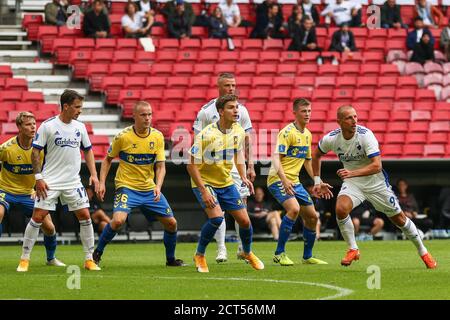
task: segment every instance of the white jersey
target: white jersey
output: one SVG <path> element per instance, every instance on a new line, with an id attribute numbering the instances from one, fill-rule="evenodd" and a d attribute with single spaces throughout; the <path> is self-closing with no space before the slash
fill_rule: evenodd
<path id="1" fill-rule="evenodd" d="M 77 188 L 81 185 L 81 181 L 79 173 L 81 166 L 81 158 L 80 149 L 86 151 L 92 147 L 85 125 L 79 121 L 73 120 L 68 124 L 62 122 L 58 116 L 49 119 L 42 123 L 38 130 L 35 138 L 33 142 L 33 147 L 39 149 L 44 149 L 44 162 L 42 170 L 43 178 L 51 190 L 65 190 Z"/>
<path id="2" fill-rule="evenodd" d="M 367 128 L 358 125 L 354 137 L 347 141 L 342 134 L 341 129 L 337 129 L 329 133 L 322 138 L 319 143 L 318 148 L 323 154 L 333 151 L 342 163 L 345 169 L 353 170 L 368 166 L 371 162 L 370 158 L 380 155 L 379 144 L 373 132 Z M 345 182 L 351 183 L 355 185 L 365 192 L 373 192 L 378 191 L 383 188 L 389 187 L 388 177 L 383 169 L 382 172 L 367 176 L 356 177 L 345 179 Z"/>
<path id="3" fill-rule="evenodd" d="M 210 124 L 218 121 L 220 117 L 216 107 L 215 103 L 217 99 L 213 99 L 201 108 L 193 125 L 194 133 L 197 134 L 204 128 Z M 246 132 L 252 129 L 252 125 L 248 111 L 244 105 L 238 103 L 239 117 L 238 122 L 241 126 Z"/>

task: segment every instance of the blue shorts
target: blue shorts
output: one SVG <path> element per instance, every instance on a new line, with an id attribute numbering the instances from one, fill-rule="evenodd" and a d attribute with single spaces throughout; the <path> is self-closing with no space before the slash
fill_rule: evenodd
<path id="1" fill-rule="evenodd" d="M 308 193 L 301 184 L 294 185 L 295 196 L 287 194 L 280 180 L 268 186 L 269 191 L 273 196 L 281 205 L 287 200 L 294 197 L 296 198 L 300 205 L 305 206 L 313 205 L 313 201 Z"/>
<path id="2" fill-rule="evenodd" d="M 158 202 L 154 202 L 154 191 L 137 191 L 125 187 L 121 187 L 115 191 L 113 213 L 120 211 L 128 213 L 129 215 L 134 208 L 139 208 L 146 218 L 150 221 L 154 221 L 155 216 L 166 217 L 173 217 L 173 213 L 171 208 L 163 194 L 162 193 Z"/>
<path id="3" fill-rule="evenodd" d="M 237 189 L 234 184 L 228 187 L 220 188 L 216 188 L 206 185 L 207 190 L 212 194 L 215 199 L 216 204 L 219 204 L 222 210 L 229 211 L 236 211 L 245 208 L 245 206 Z M 193 190 L 195 196 L 203 209 L 207 208 L 201 197 L 201 193 L 196 186 Z"/>
<path id="4" fill-rule="evenodd" d="M 31 198 L 31 195 L 15 195 L 2 190 L 0 190 L 0 205 L 4 206 L 7 213 L 9 211 L 11 206 L 15 206 L 21 208 L 26 217 L 30 217 L 31 218 L 33 212 L 35 200 Z"/>

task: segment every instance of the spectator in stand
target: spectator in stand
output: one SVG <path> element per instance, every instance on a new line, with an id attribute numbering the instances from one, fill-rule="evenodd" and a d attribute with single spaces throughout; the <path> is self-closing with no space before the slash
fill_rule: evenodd
<path id="1" fill-rule="evenodd" d="M 399 179 L 396 185 L 398 194 L 397 194 L 400 206 L 403 211 L 407 217 L 411 219 L 417 227 L 425 233 L 433 227 L 433 221 L 429 218 L 424 215 L 420 215 L 420 210 L 418 204 L 414 195 L 408 192 L 408 185 L 407 181 L 403 179 Z"/>
<path id="2" fill-rule="evenodd" d="M 62 26 L 66 24 L 67 19 L 67 15 L 68 1 L 66 0 L 54 0 L 51 2 L 46 4 L 45 7 L 45 23 L 51 25 Z"/>
<path id="3" fill-rule="evenodd" d="M 267 26 L 269 25 L 270 5 L 274 5 L 278 6 L 277 17 L 276 21 L 281 21 L 281 25 L 284 20 L 282 12 L 282 8 L 281 4 L 278 4 L 276 0 L 266 0 L 256 6 L 256 22 L 255 27 L 252 32 L 250 36 L 252 38 L 263 38 L 263 39 L 267 38 Z"/>
<path id="4" fill-rule="evenodd" d="M 241 18 L 239 6 L 232 0 L 225 0 L 220 3 L 219 6 L 226 21 L 228 27 L 238 27 L 241 23 Z"/>
<path id="5" fill-rule="evenodd" d="M 91 219 L 93 223 L 94 229 L 100 236 L 105 226 L 111 222 L 111 218 L 107 215 L 102 207 L 101 203 L 98 199 L 96 195 L 92 185 L 87 188 L 86 189 L 89 200 L 90 206 L 90 211 Z"/>
<path id="6" fill-rule="evenodd" d="M 156 22 L 155 19 L 155 11 L 156 5 L 151 3 L 150 0 L 142 0 L 140 1 L 136 1 L 135 3 L 137 7 L 137 12 L 141 12 L 145 14 L 146 16 L 143 22 L 146 25 L 148 21 L 152 20 L 153 21 L 152 26 L 161 26 L 165 25 L 161 22 Z"/>
<path id="7" fill-rule="evenodd" d="M 285 37 L 284 33 L 286 29 L 283 23 L 283 17 L 280 13 L 280 5 L 273 3 L 268 6 L 268 12 L 267 19 L 262 19 L 258 20 L 254 29 L 251 34 L 251 38 L 258 38 L 265 39 L 276 38 L 281 39 Z"/>
<path id="8" fill-rule="evenodd" d="M 121 24 L 126 38 L 138 38 L 147 37 L 150 33 L 150 31 L 154 21 L 154 16 L 148 13 L 145 13 L 142 11 L 137 12 L 138 8 L 136 4 L 132 2 L 128 2 L 125 7 L 125 14 L 121 20 Z"/>
<path id="9" fill-rule="evenodd" d="M 319 11 L 316 5 L 311 2 L 311 0 L 297 0 L 297 4 L 301 6 L 304 17 L 309 17 L 313 20 L 315 25 L 319 25 L 320 21 Z"/>
<path id="10" fill-rule="evenodd" d="M 423 34 L 423 35 L 420 42 L 415 44 L 414 48 L 413 49 L 413 53 L 410 60 L 412 62 L 417 62 L 423 65 L 424 64 L 429 61 L 434 61 L 434 50 L 433 46 L 430 41 L 430 36 L 427 34 Z"/>
<path id="11" fill-rule="evenodd" d="M 187 18 L 187 22 L 190 26 L 194 25 L 194 23 L 196 19 L 192 6 L 189 2 L 185 2 L 182 0 L 174 0 L 166 2 L 161 12 L 169 21 L 170 16 L 172 16 L 176 15 L 177 7 L 179 5 L 183 4 L 184 8 L 184 10 L 183 8 L 184 14 L 183 15 Z"/>
<path id="12" fill-rule="evenodd" d="M 449 25 L 442 30 L 440 40 L 440 46 L 445 55 L 448 62 L 450 62 L 450 18 L 448 24 Z"/>
<path id="13" fill-rule="evenodd" d="M 192 20 L 189 13 L 185 9 L 185 4 L 183 0 L 177 0 L 174 14 L 170 15 L 168 19 L 168 29 L 170 37 L 179 39 L 188 38 L 191 36 Z"/>
<path id="14" fill-rule="evenodd" d="M 403 23 L 401 15 L 401 7 L 396 4 L 396 0 L 387 0 L 381 8 L 381 26 L 384 28 L 393 28 L 397 29 L 404 28 L 408 29 L 408 25 Z"/>
<path id="15" fill-rule="evenodd" d="M 439 195 L 438 204 L 440 216 L 440 227 L 445 228 L 450 227 L 450 187 L 443 187 Z"/>
<path id="16" fill-rule="evenodd" d="M 422 18 L 423 22 L 426 27 L 431 27 L 438 28 L 441 24 L 444 17 L 443 13 L 436 7 L 432 5 L 426 0 L 418 0 L 415 9 L 415 17 L 419 17 Z"/>
<path id="17" fill-rule="evenodd" d="M 297 32 L 297 29 L 300 29 L 304 20 L 304 17 L 302 7 L 299 5 L 294 5 L 292 9 L 292 11 L 291 15 L 288 20 L 288 28 L 289 38 L 293 38 L 295 33 Z"/>
<path id="18" fill-rule="evenodd" d="M 270 231 L 275 241 L 278 241 L 280 225 L 281 225 L 280 211 L 276 210 L 273 210 L 273 207 L 271 203 L 265 200 L 265 193 L 263 187 L 256 187 L 254 196 L 249 199 L 247 207 L 249 216 L 253 227 L 255 231 L 255 233 L 260 232 L 265 232 Z"/>
<path id="19" fill-rule="evenodd" d="M 209 24 L 210 22 L 209 29 L 209 37 L 211 38 L 224 39 L 229 38 L 228 31 L 227 23 L 223 15 L 220 6 L 216 7 L 210 19 Z"/>
<path id="20" fill-rule="evenodd" d="M 302 23 L 301 27 L 297 28 L 292 38 L 292 41 L 288 49 L 290 51 L 320 51 L 320 50 L 317 44 L 317 40 L 315 27 L 313 25 L 313 20 L 308 17 Z"/>
<path id="21" fill-rule="evenodd" d="M 408 33 L 407 38 L 407 46 L 408 50 L 413 50 L 415 46 L 416 43 L 420 43 L 422 38 L 423 34 L 427 34 L 430 38 L 430 42 L 433 47 L 434 45 L 434 38 L 428 28 L 424 28 L 424 24 L 422 18 L 418 17 L 414 19 L 414 22 L 415 30 Z"/>
<path id="22" fill-rule="evenodd" d="M 88 37 L 97 38 L 105 38 L 109 37 L 110 29 L 110 22 L 108 16 L 105 12 L 104 4 L 102 0 L 94 0 L 92 5 L 93 9 L 88 11 L 85 15 L 83 25 L 84 34 Z"/>
<path id="23" fill-rule="evenodd" d="M 355 39 L 353 33 L 349 29 L 349 25 L 345 23 L 341 25 L 340 30 L 335 31 L 332 37 L 332 41 L 330 46 L 329 51 L 346 52 L 352 52 L 357 51 L 357 49 L 355 43 Z"/>
<path id="24" fill-rule="evenodd" d="M 322 16 L 328 17 L 328 19 L 333 18 L 334 23 L 339 27 L 345 24 L 351 25 L 353 27 L 357 27 L 362 26 L 361 19 L 361 9 L 362 7 L 360 3 L 355 1 L 350 1 L 336 0 L 336 3 L 330 3 L 321 13 Z M 332 22 L 326 20 L 326 24 L 328 25 Z"/>
<path id="25" fill-rule="evenodd" d="M 383 229 L 384 225 L 384 220 L 378 216 L 376 211 L 370 203 L 365 200 L 362 204 L 352 210 L 351 214 L 352 220 L 354 226 L 355 232 L 358 236 L 359 240 L 373 240 L 373 237 Z M 370 230 L 368 235 L 360 233 L 361 226 L 369 227 Z"/>

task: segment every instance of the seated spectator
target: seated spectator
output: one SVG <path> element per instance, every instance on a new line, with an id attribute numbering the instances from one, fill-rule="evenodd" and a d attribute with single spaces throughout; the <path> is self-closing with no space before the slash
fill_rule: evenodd
<path id="1" fill-rule="evenodd" d="M 262 18 L 256 22 L 256 25 L 253 31 L 252 30 L 251 38 L 259 38 L 264 39 L 277 38 L 281 39 L 285 37 L 284 34 L 285 28 L 283 24 L 283 17 L 280 13 L 280 5 L 273 3 L 268 6 L 268 13 L 266 18 Z"/>
<path id="2" fill-rule="evenodd" d="M 288 33 L 290 38 L 293 38 L 295 33 L 296 33 L 298 28 L 299 30 L 304 20 L 304 17 L 302 7 L 299 5 L 294 5 L 292 11 L 291 15 L 288 20 Z"/>
<path id="3" fill-rule="evenodd" d="M 98 199 L 93 189 L 93 186 L 86 188 L 88 197 L 89 198 L 90 208 L 90 213 L 94 228 L 98 235 L 102 235 L 101 234 L 105 226 L 111 221 L 110 217 L 106 214 L 102 207 L 101 203 Z"/>
<path id="4" fill-rule="evenodd" d="M 409 50 L 413 50 L 415 46 L 416 43 L 420 43 L 422 38 L 423 34 L 428 34 L 430 38 L 430 42 L 434 47 L 434 38 L 428 28 L 424 28 L 424 26 L 422 18 L 418 17 L 416 18 L 415 19 L 414 24 L 415 30 L 412 31 L 408 33 L 407 38 L 407 47 Z"/>
<path id="5" fill-rule="evenodd" d="M 104 5 L 103 0 L 94 0 L 92 5 L 93 9 L 88 11 L 85 15 L 83 25 L 83 29 L 84 33 L 87 37 L 98 38 L 105 38 L 109 37 L 110 29 L 110 22 L 108 16 L 105 12 L 105 8 Z"/>
<path id="6" fill-rule="evenodd" d="M 51 25 L 62 26 L 66 24 L 67 19 L 67 15 L 68 1 L 66 0 L 54 0 L 51 2 L 46 4 L 45 7 L 45 23 Z"/>
<path id="7" fill-rule="evenodd" d="M 316 5 L 311 2 L 311 0 L 297 0 L 297 4 L 301 6 L 304 17 L 309 17 L 313 20 L 315 25 L 319 25 L 320 21 L 319 11 Z"/>
<path id="8" fill-rule="evenodd" d="M 321 15 L 326 16 L 333 19 L 334 23 L 339 27 L 343 25 L 343 24 L 347 24 L 353 27 L 358 27 L 362 25 L 361 20 L 361 4 L 355 1 L 350 1 L 336 0 L 336 3 L 331 3 L 322 11 Z M 331 23 L 326 21 L 326 25 Z"/>
<path id="9" fill-rule="evenodd" d="M 154 22 L 154 18 L 151 14 L 145 13 L 141 11 L 137 12 L 137 6 L 134 2 L 129 2 L 125 7 L 125 14 L 121 20 L 121 24 L 126 38 L 140 38 L 148 36 L 150 34 L 150 30 Z"/>
<path id="10" fill-rule="evenodd" d="M 440 40 L 440 46 L 444 53 L 448 62 L 450 62 L 450 18 L 448 24 L 449 25 L 442 30 Z"/>
<path id="11" fill-rule="evenodd" d="M 220 7 L 216 7 L 211 17 L 210 18 L 209 33 L 209 37 L 212 38 L 225 39 L 229 37 L 227 24 L 223 15 Z"/>
<path id="12" fill-rule="evenodd" d="M 269 201 L 265 201 L 265 193 L 263 187 L 256 187 L 254 196 L 251 198 L 249 198 L 247 208 L 250 219 L 255 232 L 265 232 L 270 231 L 275 241 L 278 241 L 279 233 L 279 229 L 281 224 L 280 211 L 276 210 L 273 210 L 272 206 Z"/>
<path id="13" fill-rule="evenodd" d="M 232 0 L 225 0 L 220 3 L 219 6 L 226 21 L 228 27 L 238 27 L 241 23 L 241 18 L 239 6 Z"/>
<path id="14" fill-rule="evenodd" d="M 355 39 L 353 33 L 349 29 L 349 25 L 344 23 L 341 27 L 340 30 L 335 31 L 332 37 L 332 41 L 330 46 L 329 51 L 346 52 L 350 52 L 357 51 L 357 49 L 355 43 Z"/>
<path id="15" fill-rule="evenodd" d="M 185 2 L 182 0 L 172 0 L 165 3 L 163 9 L 162 7 L 161 13 L 166 17 L 167 21 L 171 15 L 172 16 L 176 14 L 177 5 L 179 5 L 183 4 L 184 7 L 183 12 L 184 10 L 184 15 L 187 19 L 187 21 L 190 26 L 194 25 L 196 18 L 192 6 L 189 2 Z"/>
<path id="16" fill-rule="evenodd" d="M 377 212 L 369 202 L 365 201 L 362 204 L 352 210 L 351 215 L 355 231 L 355 235 L 361 240 L 373 240 L 373 237 L 383 229 L 384 225 L 384 220 L 377 216 Z M 360 234 L 361 226 L 364 226 L 370 228 L 368 235 Z"/>
<path id="17" fill-rule="evenodd" d="M 150 19 L 153 21 L 152 26 L 161 26 L 165 25 L 161 22 L 156 22 L 155 20 L 155 16 L 156 12 L 155 11 L 156 5 L 151 3 L 150 0 L 142 0 L 140 1 L 136 1 L 135 3 L 137 7 L 137 12 L 141 12 L 145 14 L 146 16 L 143 21 L 143 22 L 145 26 Z"/>
<path id="18" fill-rule="evenodd" d="M 417 62 L 423 65 L 424 64 L 428 61 L 434 61 L 434 49 L 430 42 L 430 36 L 427 34 L 423 34 L 421 41 L 418 43 L 416 43 L 413 49 L 413 53 L 410 60 L 412 62 Z"/>
<path id="19" fill-rule="evenodd" d="M 436 7 L 432 5 L 426 0 L 418 0 L 416 5 L 415 8 L 415 17 L 418 17 L 422 18 L 423 22 L 426 27 L 430 27 L 439 28 L 442 22 L 442 20 L 444 16 L 442 12 Z"/>
<path id="20" fill-rule="evenodd" d="M 396 4 L 396 0 L 387 0 L 381 8 L 381 26 L 384 28 L 393 28 L 397 29 L 404 28 L 408 29 L 408 25 L 403 23 L 401 15 L 401 7 Z"/>
<path id="21" fill-rule="evenodd" d="M 288 49 L 290 51 L 320 51 L 320 50 L 317 44 L 317 40 L 315 27 L 313 25 L 313 21 L 311 18 L 307 17 L 301 26 L 295 30 L 292 41 Z"/>
<path id="22" fill-rule="evenodd" d="M 175 11 L 175 13 L 169 16 L 168 21 L 168 29 L 170 37 L 180 39 L 184 38 L 188 38 L 191 36 L 192 22 L 191 18 L 188 13 L 185 9 L 185 4 L 183 0 L 177 0 Z"/>
<path id="23" fill-rule="evenodd" d="M 412 220 L 417 227 L 423 232 L 427 232 L 429 230 L 433 227 L 433 221 L 426 217 L 422 217 L 419 215 L 420 211 L 419 207 L 414 195 L 408 192 L 408 183 L 403 179 L 399 179 L 396 185 L 398 194 L 397 194 L 400 206 L 405 215 Z"/>

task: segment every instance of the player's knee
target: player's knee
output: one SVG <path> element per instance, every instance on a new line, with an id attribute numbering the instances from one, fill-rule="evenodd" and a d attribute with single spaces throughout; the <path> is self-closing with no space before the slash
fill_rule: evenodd
<path id="1" fill-rule="evenodd" d="M 113 230 L 117 230 L 121 228 L 124 224 L 126 220 L 126 218 L 119 217 L 121 218 L 114 218 L 111 222 L 111 227 Z"/>
<path id="2" fill-rule="evenodd" d="M 337 204 L 336 207 L 336 214 L 338 219 L 342 219 L 348 216 L 350 210 L 345 205 L 341 204 Z"/>
<path id="3" fill-rule="evenodd" d="M 383 219 L 378 218 L 374 220 L 374 225 L 379 227 L 383 227 L 384 226 L 384 222 Z"/>
<path id="4" fill-rule="evenodd" d="M 294 207 L 290 208 L 286 211 L 286 215 L 292 220 L 295 220 L 298 216 L 300 212 L 300 207 L 298 206 L 292 206 Z"/>
<path id="5" fill-rule="evenodd" d="M 163 225 L 165 225 L 165 229 L 168 231 L 175 232 L 177 229 L 177 222 L 174 218 L 169 220 Z"/>

